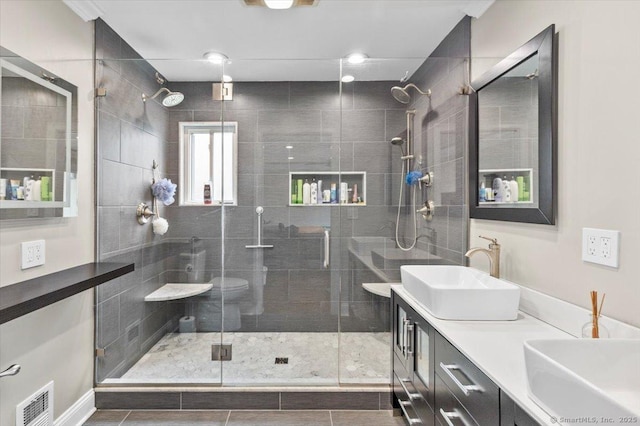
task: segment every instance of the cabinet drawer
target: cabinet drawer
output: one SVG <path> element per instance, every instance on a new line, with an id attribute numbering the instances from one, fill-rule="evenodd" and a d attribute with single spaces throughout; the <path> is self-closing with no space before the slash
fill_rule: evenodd
<path id="1" fill-rule="evenodd" d="M 393 385 L 394 393 L 398 399 L 402 411 L 405 418 L 410 425 L 416 425 L 433 426 L 433 412 L 422 395 L 416 390 L 411 381 L 407 379 L 403 379 L 402 383 L 398 376 L 394 373 L 394 383 Z"/>
<path id="2" fill-rule="evenodd" d="M 435 416 L 438 424 L 442 426 L 478 426 L 477 424 L 468 412 L 452 394 L 440 378 L 436 375 L 435 402 L 436 411 Z"/>
<path id="3" fill-rule="evenodd" d="M 499 403 L 499 388 L 483 373 L 463 355 L 438 333 L 436 333 L 435 364 L 436 374 L 447 386 L 453 394 L 480 426 L 493 426 L 498 425 L 500 420 Z M 439 393 L 438 388 L 435 393 Z"/>

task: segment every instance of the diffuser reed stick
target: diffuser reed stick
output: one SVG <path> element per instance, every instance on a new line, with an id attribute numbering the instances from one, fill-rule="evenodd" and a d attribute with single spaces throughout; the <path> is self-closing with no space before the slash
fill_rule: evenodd
<path id="1" fill-rule="evenodd" d="M 598 308 L 597 291 L 592 291 L 590 292 L 592 307 L 592 338 L 599 338 L 598 325 Z"/>

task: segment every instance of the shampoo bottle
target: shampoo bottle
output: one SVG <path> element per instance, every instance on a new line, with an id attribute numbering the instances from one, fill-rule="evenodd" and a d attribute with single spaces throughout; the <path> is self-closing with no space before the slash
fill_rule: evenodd
<path id="1" fill-rule="evenodd" d="M 338 202 L 337 195 L 336 183 L 331 183 L 330 198 L 330 203 L 334 204 Z"/>
<path id="2" fill-rule="evenodd" d="M 307 178 L 305 181 L 303 185 L 302 200 L 303 204 L 307 205 L 310 204 L 311 194 L 310 185 Z"/>
<path id="3" fill-rule="evenodd" d="M 310 204 L 317 204 L 318 189 L 318 185 L 315 178 L 314 176 L 310 185 Z"/>
<path id="4" fill-rule="evenodd" d="M 519 201 L 519 189 L 517 181 L 515 179 L 513 175 L 511 179 L 509 182 L 511 197 L 511 202 L 515 202 Z"/>
<path id="5" fill-rule="evenodd" d="M 502 179 L 499 178 L 495 178 L 492 185 L 494 200 L 496 202 L 503 202 L 504 190 Z"/>
<path id="6" fill-rule="evenodd" d="M 487 201 L 486 198 L 486 191 L 485 182 L 483 181 L 479 190 L 479 202 L 483 202 Z"/>
<path id="7" fill-rule="evenodd" d="M 322 180 L 318 180 L 317 187 L 317 204 L 322 204 L 323 202 L 323 190 L 322 185 L 323 181 Z"/>

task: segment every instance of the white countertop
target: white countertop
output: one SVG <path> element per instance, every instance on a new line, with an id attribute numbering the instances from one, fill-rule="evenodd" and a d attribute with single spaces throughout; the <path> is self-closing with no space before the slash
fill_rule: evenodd
<path id="1" fill-rule="evenodd" d="M 515 321 L 454 321 L 438 319 L 432 315 L 400 285 L 391 285 L 392 290 L 402 297 L 444 337 L 473 363 L 535 420 L 544 425 L 555 425 L 548 414 L 532 401 L 528 396 L 523 344 L 525 340 L 536 339 L 565 339 L 574 337 L 563 331 L 520 311 Z"/>

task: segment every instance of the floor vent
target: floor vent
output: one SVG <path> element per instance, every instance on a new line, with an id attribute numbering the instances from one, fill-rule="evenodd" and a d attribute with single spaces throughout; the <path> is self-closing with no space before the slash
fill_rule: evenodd
<path id="1" fill-rule="evenodd" d="M 53 426 L 53 380 L 41 389 L 18 405 L 16 409 L 16 426 Z"/>
<path id="2" fill-rule="evenodd" d="M 275 360 L 275 364 L 288 364 L 288 357 L 276 357 Z"/>

